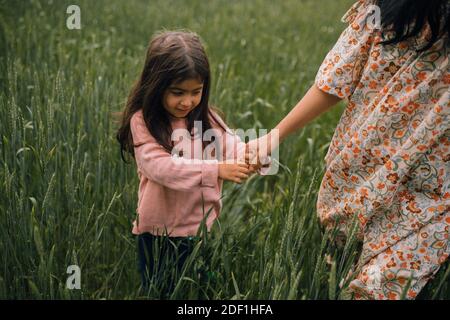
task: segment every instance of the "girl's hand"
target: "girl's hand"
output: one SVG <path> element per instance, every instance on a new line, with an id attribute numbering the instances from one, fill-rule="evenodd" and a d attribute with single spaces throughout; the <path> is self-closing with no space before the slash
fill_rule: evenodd
<path id="1" fill-rule="evenodd" d="M 244 163 L 219 163 L 219 176 L 221 179 L 231 181 L 240 184 L 246 180 L 249 176 L 250 172 L 251 173 L 248 165 Z"/>

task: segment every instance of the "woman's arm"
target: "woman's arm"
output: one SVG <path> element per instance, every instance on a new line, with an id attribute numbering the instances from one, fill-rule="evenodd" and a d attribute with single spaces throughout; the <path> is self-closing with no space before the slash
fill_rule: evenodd
<path id="1" fill-rule="evenodd" d="M 326 93 L 318 88 L 316 85 L 313 85 L 304 96 L 289 113 L 287 116 L 282 119 L 279 123 L 269 134 L 249 142 L 248 145 L 248 153 L 246 156 L 246 160 L 250 163 L 260 163 L 259 159 L 261 159 L 271 154 L 274 149 L 288 136 L 298 130 L 338 103 L 341 99 L 331 94 Z M 255 160 L 256 154 L 258 154 L 257 161 Z"/>
<path id="2" fill-rule="evenodd" d="M 274 129 L 278 129 L 279 139 L 280 143 L 288 136 L 304 126 L 326 111 L 327 111 L 333 106 L 337 104 L 341 99 L 333 95 L 326 93 L 313 85 L 304 96 L 289 113 Z"/>

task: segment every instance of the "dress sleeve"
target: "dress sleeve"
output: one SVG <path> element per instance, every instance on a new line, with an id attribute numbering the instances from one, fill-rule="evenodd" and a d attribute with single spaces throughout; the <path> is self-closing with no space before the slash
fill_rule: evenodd
<path id="1" fill-rule="evenodd" d="M 342 33 L 333 48 L 329 51 L 320 67 L 315 79 L 315 83 L 318 88 L 323 91 L 341 98 L 349 98 L 353 93 L 361 78 L 362 72 L 368 60 L 370 50 L 374 36 L 374 25 L 368 23 L 368 19 L 374 14 L 372 1 L 366 1 L 362 0 L 355 3 L 347 12 L 343 17 L 342 21 L 350 24 Z"/>
<path id="2" fill-rule="evenodd" d="M 145 177 L 168 188 L 180 191 L 190 191 L 196 187 L 209 187 L 214 188 L 219 184 L 218 175 L 218 162 L 215 160 L 200 160 L 193 163 L 187 163 L 183 161 L 177 161 L 168 151 L 163 148 L 149 132 L 141 115 L 137 113 L 131 118 L 131 129 L 133 138 L 136 163 L 138 168 Z"/>

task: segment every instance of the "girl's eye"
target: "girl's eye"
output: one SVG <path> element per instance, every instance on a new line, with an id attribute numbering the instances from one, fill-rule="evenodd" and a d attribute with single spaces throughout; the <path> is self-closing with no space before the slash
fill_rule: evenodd
<path id="1" fill-rule="evenodd" d="M 177 91 L 173 91 L 172 94 L 176 96 L 180 96 L 184 93 Z"/>

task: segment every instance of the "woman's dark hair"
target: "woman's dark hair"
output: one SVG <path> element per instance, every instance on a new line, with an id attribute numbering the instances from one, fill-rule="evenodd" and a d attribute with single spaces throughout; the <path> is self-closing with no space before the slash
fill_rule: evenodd
<path id="1" fill-rule="evenodd" d="M 382 31 L 384 38 L 383 44 L 395 44 L 417 36 L 428 26 L 430 31 L 425 44 L 422 48 L 418 48 L 418 51 L 424 51 L 430 48 L 437 40 L 446 35 L 450 35 L 450 0 L 378 0 L 376 4 L 380 7 L 381 13 L 381 19 Z M 386 37 L 386 32 L 393 32 L 393 37 Z"/>
<path id="2" fill-rule="evenodd" d="M 191 132 L 195 121 L 201 121 L 204 132 L 212 127 L 209 118 L 210 67 L 207 56 L 199 38 L 195 33 L 180 31 L 166 31 L 155 35 L 149 45 L 142 73 L 129 94 L 125 109 L 121 115 L 121 124 L 116 137 L 120 144 L 122 159 L 126 162 L 123 151 L 128 152 L 134 157 L 134 146 L 130 126 L 130 122 L 134 113 L 141 109 L 146 126 L 153 137 L 168 151 L 172 150 L 171 136 L 172 132 L 169 115 L 163 106 L 163 96 L 165 91 L 171 84 L 189 79 L 199 79 L 203 84 L 203 89 L 200 104 L 187 115 L 187 129 Z"/>

